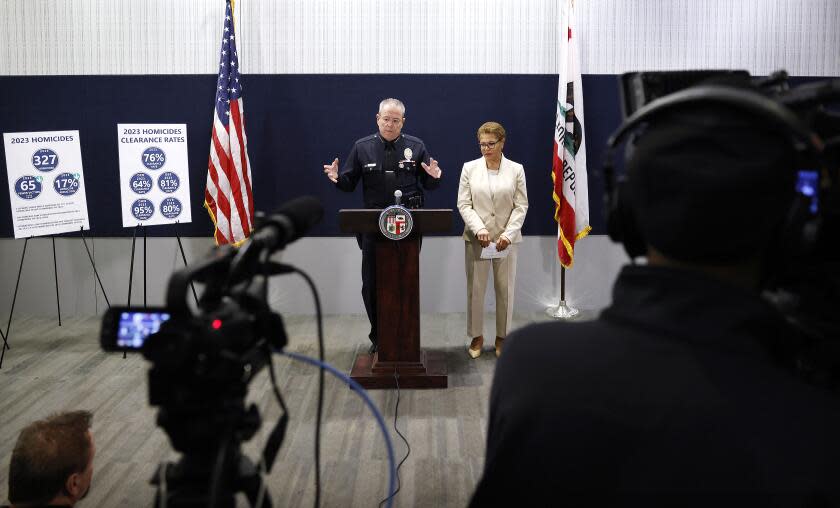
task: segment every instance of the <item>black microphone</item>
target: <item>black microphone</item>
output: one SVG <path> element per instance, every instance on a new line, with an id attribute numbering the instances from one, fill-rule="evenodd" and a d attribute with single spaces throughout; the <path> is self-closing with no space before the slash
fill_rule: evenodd
<path id="1" fill-rule="evenodd" d="M 273 213 L 263 218 L 251 241 L 258 244 L 270 251 L 281 249 L 302 236 L 322 219 L 324 212 L 321 202 L 313 196 L 303 196 L 288 201 Z"/>
<path id="2" fill-rule="evenodd" d="M 301 237 L 307 230 L 320 221 L 323 215 L 323 207 L 318 199 L 311 196 L 302 196 L 287 202 L 272 214 L 258 219 L 258 227 L 247 243 L 240 248 L 231 262 L 228 274 L 228 285 L 235 283 L 244 278 L 253 275 L 260 266 L 258 261 L 261 253 L 267 252 L 268 255 Z"/>

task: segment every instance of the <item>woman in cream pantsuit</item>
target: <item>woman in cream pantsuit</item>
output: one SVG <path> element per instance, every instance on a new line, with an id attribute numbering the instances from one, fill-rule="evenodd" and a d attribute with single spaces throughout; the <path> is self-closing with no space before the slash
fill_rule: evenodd
<path id="1" fill-rule="evenodd" d="M 517 244 L 521 242 L 521 229 L 528 207 L 526 184 L 523 166 L 504 157 L 502 152 L 506 136 L 504 128 L 496 122 L 487 122 L 479 128 L 477 134 L 482 157 L 464 164 L 460 179 L 457 206 L 464 221 L 465 259 L 467 282 L 467 334 L 472 339 L 467 353 L 474 359 L 481 354 L 483 343 L 484 298 L 491 264 L 493 268 L 496 303 L 496 337 L 495 346 L 496 356 L 500 355 L 503 341 L 511 324 L 515 283 Z M 482 249 L 494 242 L 498 251 L 510 251 L 505 258 L 481 259 Z"/>

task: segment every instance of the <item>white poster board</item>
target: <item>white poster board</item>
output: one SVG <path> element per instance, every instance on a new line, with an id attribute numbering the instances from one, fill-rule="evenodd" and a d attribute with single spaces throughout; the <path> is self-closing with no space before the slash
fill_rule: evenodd
<path id="1" fill-rule="evenodd" d="M 155 225 L 191 222 L 191 213 L 186 124 L 118 124 L 118 138 L 122 219 L 123 227 L 134 227 L 138 225 Z"/>
<path id="2" fill-rule="evenodd" d="M 4 133 L 5 157 L 9 185 L 10 199 L 15 238 L 50 235 L 89 229 L 88 213 L 78 130 L 66 131 Z"/>

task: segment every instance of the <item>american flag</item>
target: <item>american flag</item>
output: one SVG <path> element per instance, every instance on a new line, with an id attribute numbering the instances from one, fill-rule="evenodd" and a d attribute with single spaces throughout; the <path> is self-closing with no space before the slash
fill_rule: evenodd
<path id="1" fill-rule="evenodd" d="M 558 254 L 561 265 L 567 269 L 573 266 L 575 242 L 586 236 L 591 229 L 589 222 L 588 191 L 586 164 L 586 148 L 584 132 L 583 98 L 581 73 L 579 64 L 578 35 L 574 30 L 574 0 L 558 0 L 558 26 L 561 36 L 558 51 L 559 80 L 552 169 L 553 190 L 552 195 L 555 205 L 555 220 L 558 224 Z"/>
<path id="2" fill-rule="evenodd" d="M 220 56 L 207 181 L 205 193 L 205 205 L 215 225 L 215 240 L 217 245 L 232 243 L 239 244 L 249 237 L 252 231 L 254 210 L 251 180 L 251 167 L 247 152 L 247 138 L 245 132 L 242 92 L 232 13 L 231 1 L 227 0 Z"/>

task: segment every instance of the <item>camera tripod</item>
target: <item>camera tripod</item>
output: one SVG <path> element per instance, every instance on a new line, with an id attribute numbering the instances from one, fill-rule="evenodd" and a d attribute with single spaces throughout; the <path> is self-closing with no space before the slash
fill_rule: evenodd
<path id="1" fill-rule="evenodd" d="M 169 507 L 182 508 L 193 507 L 232 508 L 236 506 L 236 493 L 244 493 L 251 507 L 256 508 L 271 508 L 272 504 L 261 471 L 248 457 L 243 455 L 237 444 L 229 450 L 223 450 L 215 458 L 212 454 L 184 455 L 178 463 L 165 462 L 160 465 L 151 483 L 157 487 L 155 506 L 160 508 Z"/>

